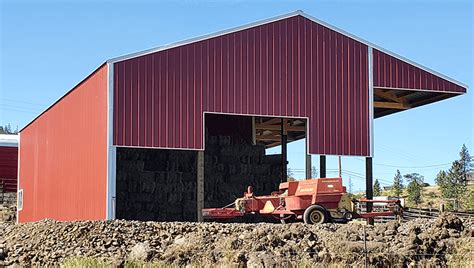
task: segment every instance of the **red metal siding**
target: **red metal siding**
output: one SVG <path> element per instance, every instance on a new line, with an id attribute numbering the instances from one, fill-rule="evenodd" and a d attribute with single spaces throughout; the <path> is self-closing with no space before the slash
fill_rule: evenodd
<path id="1" fill-rule="evenodd" d="M 402 88 L 411 89 L 433 90 L 443 92 L 458 92 L 462 93 L 467 92 L 465 88 L 417 67 L 380 51 L 374 48 L 373 53 L 373 71 L 374 87 Z"/>
<path id="2" fill-rule="evenodd" d="M 114 144 L 122 146 L 197 149 L 203 149 L 203 112 L 298 117 L 309 117 L 310 154 L 356 155 L 369 155 L 368 73 L 367 46 L 300 16 L 296 16 L 282 20 L 120 62 L 114 64 Z"/>
<path id="3" fill-rule="evenodd" d="M 24 190 L 23 208 L 19 213 L 19 222 L 35 221 L 47 218 L 62 220 L 98 220 L 106 218 L 106 185 L 107 163 L 107 66 L 103 65 L 61 100 L 21 131 L 20 139 L 20 168 L 19 179 L 20 189 Z"/>
<path id="4" fill-rule="evenodd" d="M 18 147 L 6 147 L 0 146 L 0 183 L 3 183 L 5 192 L 17 192 L 17 182 L 18 160 Z"/>

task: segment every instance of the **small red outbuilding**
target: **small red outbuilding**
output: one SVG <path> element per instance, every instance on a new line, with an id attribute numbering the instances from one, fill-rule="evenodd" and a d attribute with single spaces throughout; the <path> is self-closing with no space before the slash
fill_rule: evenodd
<path id="1" fill-rule="evenodd" d="M 7 192 L 17 192 L 17 186 L 18 164 L 18 143 L 19 139 L 18 135 L 4 134 L 0 134 L 0 191 Z"/>

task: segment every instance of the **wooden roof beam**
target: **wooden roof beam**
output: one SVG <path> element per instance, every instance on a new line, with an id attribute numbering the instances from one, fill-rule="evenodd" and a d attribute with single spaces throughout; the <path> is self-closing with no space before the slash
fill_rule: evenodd
<path id="1" fill-rule="evenodd" d="M 258 130 L 272 130 L 277 131 L 281 130 L 281 126 L 279 125 L 270 125 L 260 124 L 256 124 L 255 128 Z M 304 126 L 291 126 L 287 125 L 286 127 L 286 131 L 291 132 L 291 131 L 300 132 L 304 132 L 306 131 L 306 127 Z"/>
<path id="2" fill-rule="evenodd" d="M 379 89 L 375 88 L 374 93 L 377 96 L 387 100 L 395 102 L 400 103 L 406 104 L 406 99 L 403 97 L 399 97 L 394 94 L 393 91 L 387 90 L 389 91 L 384 91 L 383 89 Z"/>
<path id="3" fill-rule="evenodd" d="M 281 144 L 279 140 L 278 142 L 276 142 L 266 145 L 267 148 L 276 147 L 274 146 L 279 146 Z"/>
<path id="4" fill-rule="evenodd" d="M 265 121 L 261 122 L 263 123 L 259 123 L 259 124 L 264 125 L 272 125 L 276 124 L 280 125 L 281 123 L 281 119 L 279 118 L 275 118 Z"/>
<path id="5" fill-rule="evenodd" d="M 411 108 L 410 106 L 402 103 L 392 102 L 386 102 L 374 101 L 374 108 L 378 108 L 393 109 L 403 110 Z"/>

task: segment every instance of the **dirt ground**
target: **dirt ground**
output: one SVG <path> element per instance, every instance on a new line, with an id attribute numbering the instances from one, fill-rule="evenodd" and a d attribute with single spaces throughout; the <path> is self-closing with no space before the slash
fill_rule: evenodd
<path id="1" fill-rule="evenodd" d="M 84 256 L 100 259 L 113 266 L 123 266 L 127 260 L 137 260 L 149 263 L 183 266 L 189 265 L 197 266 L 277 267 L 345 265 L 354 266 L 364 266 L 366 260 L 371 266 L 423 266 L 474 265 L 474 230 L 472 222 L 459 220 L 456 216 L 447 214 L 432 220 L 415 220 L 400 224 L 394 222 L 373 226 L 365 226 L 357 223 L 341 224 L 306 225 L 301 223 L 283 224 L 202 223 L 174 222 L 169 223 L 125 221 L 120 220 L 104 221 L 57 222 L 49 220 L 25 224 L 0 223 L 0 265 L 59 265 L 72 256 Z"/>

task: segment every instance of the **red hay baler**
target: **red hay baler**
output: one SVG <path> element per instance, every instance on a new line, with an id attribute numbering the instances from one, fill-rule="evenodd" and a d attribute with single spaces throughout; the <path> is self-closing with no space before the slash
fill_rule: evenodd
<path id="1" fill-rule="evenodd" d="M 306 223 L 311 224 L 330 222 L 347 222 L 356 218 L 371 218 L 379 216 L 390 216 L 395 215 L 400 216 L 403 211 L 401 204 L 399 200 L 385 200 L 351 199 L 349 195 L 346 191 L 346 187 L 342 185 L 342 178 L 318 178 L 299 181 L 290 181 L 281 183 L 278 191 L 265 196 L 255 196 L 252 187 L 249 186 L 243 197 L 237 199 L 231 204 L 222 208 L 207 208 L 202 210 L 203 218 L 216 220 L 221 219 L 230 219 L 244 216 L 247 214 L 257 214 L 270 216 L 279 219 L 283 222 L 291 220 L 302 220 Z M 385 210 L 365 213 L 361 213 L 361 204 L 366 203 L 386 203 Z"/>

